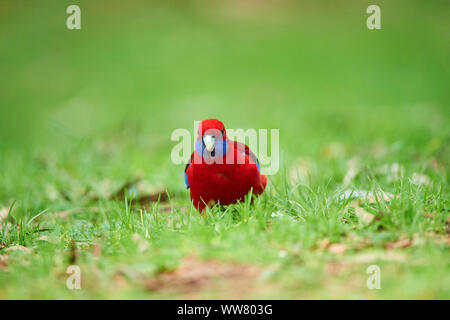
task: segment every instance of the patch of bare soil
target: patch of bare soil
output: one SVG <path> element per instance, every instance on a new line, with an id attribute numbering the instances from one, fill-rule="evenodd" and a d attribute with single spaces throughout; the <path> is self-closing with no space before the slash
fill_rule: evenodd
<path id="1" fill-rule="evenodd" d="M 145 286 L 148 290 L 155 291 L 174 291 L 190 297 L 195 297 L 198 292 L 202 290 L 211 288 L 217 285 L 225 285 L 225 291 L 228 297 L 237 299 L 246 297 L 250 290 L 260 271 L 256 266 L 236 263 L 226 263 L 215 260 L 208 260 L 204 261 L 200 260 L 193 254 L 184 258 L 178 268 L 172 271 L 164 271 L 153 277 L 145 280 Z"/>

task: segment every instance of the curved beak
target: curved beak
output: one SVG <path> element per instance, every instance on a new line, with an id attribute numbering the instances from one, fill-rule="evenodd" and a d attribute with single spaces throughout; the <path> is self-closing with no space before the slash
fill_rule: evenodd
<path id="1" fill-rule="evenodd" d="M 205 147 L 208 152 L 212 152 L 215 148 L 215 137 L 211 135 L 204 135 L 203 140 Z"/>

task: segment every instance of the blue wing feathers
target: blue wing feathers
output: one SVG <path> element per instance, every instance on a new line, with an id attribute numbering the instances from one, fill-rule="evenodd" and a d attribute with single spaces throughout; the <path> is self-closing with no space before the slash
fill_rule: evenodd
<path id="1" fill-rule="evenodd" d="M 186 172 L 184 172 L 184 177 L 186 185 L 186 188 L 189 189 L 189 186 Z"/>
<path id="2" fill-rule="evenodd" d="M 184 177 L 186 185 L 186 188 L 189 189 L 189 185 L 187 175 L 187 170 L 191 163 L 192 163 L 194 155 L 194 153 L 192 153 L 190 159 L 186 165 L 184 172 Z"/>

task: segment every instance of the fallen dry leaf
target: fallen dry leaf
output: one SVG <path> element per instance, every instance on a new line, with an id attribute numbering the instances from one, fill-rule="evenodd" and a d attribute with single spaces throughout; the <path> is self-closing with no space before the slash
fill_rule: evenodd
<path id="1" fill-rule="evenodd" d="M 125 276 L 121 271 L 116 271 L 113 276 L 113 280 L 116 286 L 119 287 L 123 287 L 127 285 L 127 280 Z"/>
<path id="2" fill-rule="evenodd" d="M 370 191 L 362 190 L 347 190 L 341 195 L 341 199 L 356 198 L 349 205 L 355 209 L 355 213 L 359 220 L 367 224 L 371 223 L 374 219 L 378 218 L 379 219 L 376 215 L 371 213 L 364 209 L 363 204 L 367 203 L 369 204 L 373 204 L 377 202 L 377 199 L 382 200 L 389 202 L 393 199 L 393 195 L 389 193 L 382 191 L 375 193 Z"/>
<path id="3" fill-rule="evenodd" d="M 6 255 L 0 255 L 0 269 L 3 269 L 7 267 L 8 265 L 8 256 Z"/>
<path id="4" fill-rule="evenodd" d="M 349 247 L 345 244 L 341 243 L 331 243 L 329 239 L 328 238 L 324 238 L 319 244 L 319 248 L 322 250 L 327 250 L 330 252 L 334 254 L 341 255 L 345 253 L 348 248 Z"/>
<path id="5" fill-rule="evenodd" d="M 374 219 L 375 217 L 376 216 L 368 212 L 362 207 L 361 208 L 360 203 L 358 200 L 351 202 L 351 208 L 352 206 L 355 210 L 355 213 L 359 220 L 367 224 L 371 223 Z"/>
<path id="6" fill-rule="evenodd" d="M 320 243 L 319 246 L 320 249 L 327 249 L 331 243 L 328 238 L 323 239 Z"/>
<path id="7" fill-rule="evenodd" d="M 2 208 L 4 209 L 0 209 L 0 221 L 3 220 L 5 220 L 7 217 L 9 213 L 9 208 Z"/>
<path id="8" fill-rule="evenodd" d="M 435 218 L 436 216 L 436 214 L 435 213 L 427 212 L 423 212 L 422 214 L 427 217 L 430 218 Z"/>
<path id="9" fill-rule="evenodd" d="M 413 240 L 408 238 L 404 238 L 404 237 L 396 241 L 386 243 L 385 246 L 386 249 L 389 250 L 393 249 L 410 247 L 413 243 Z"/>

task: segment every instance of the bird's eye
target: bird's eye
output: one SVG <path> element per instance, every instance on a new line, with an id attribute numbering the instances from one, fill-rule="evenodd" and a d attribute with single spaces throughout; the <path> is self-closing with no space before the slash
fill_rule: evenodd
<path id="1" fill-rule="evenodd" d="M 224 127 L 221 131 L 222 135 L 224 134 Z"/>

